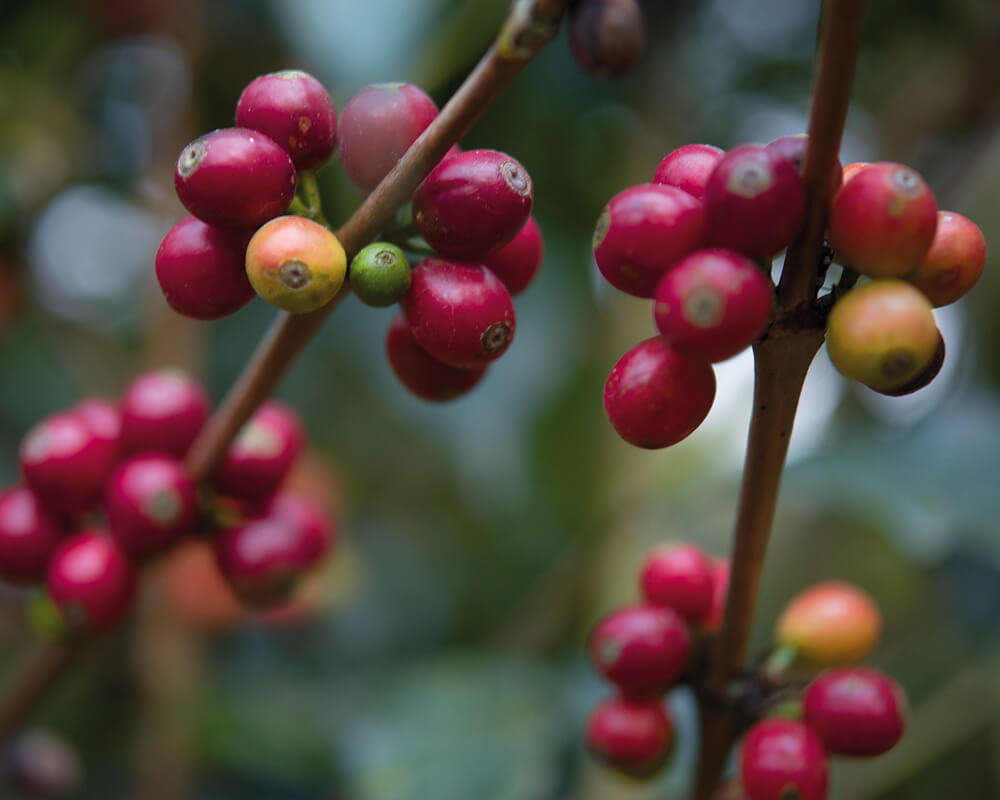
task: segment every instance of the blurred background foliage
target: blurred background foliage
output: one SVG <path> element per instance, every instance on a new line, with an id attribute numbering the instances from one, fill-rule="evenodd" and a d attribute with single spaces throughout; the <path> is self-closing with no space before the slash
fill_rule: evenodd
<path id="1" fill-rule="evenodd" d="M 639 452 L 617 440 L 601 411 L 602 382 L 618 355 L 653 331 L 647 303 L 619 295 L 596 279 L 589 244 L 594 222 L 607 199 L 628 185 L 648 180 L 665 152 L 693 140 L 727 147 L 804 130 L 819 4 L 777 0 L 645 1 L 649 46 L 635 74 L 613 85 L 589 79 L 573 65 L 564 36 L 553 43 L 462 142 L 511 152 L 531 171 L 548 252 L 540 279 L 518 300 L 519 333 L 512 349 L 473 394 L 445 407 L 422 405 L 396 384 L 381 350 L 390 315 L 347 299 L 293 369 L 279 392 L 305 415 L 314 452 L 306 477 L 341 509 L 341 548 L 297 615 L 252 621 L 219 606 L 194 566 L 173 580 L 160 569 L 131 625 L 99 643 L 45 703 L 39 722 L 71 741 L 85 767 L 79 798 L 322 798 L 344 800 L 600 800 L 683 797 L 694 756 L 694 710 L 683 690 L 671 697 L 679 732 L 673 767 L 651 786 L 616 778 L 586 758 L 580 745 L 583 718 L 605 690 L 582 661 L 588 627 L 608 608 L 635 601 L 635 571 L 646 550 L 666 538 L 688 538 L 721 555 L 728 546 L 752 387 L 749 355 L 719 368 L 719 397 L 707 424 L 678 448 Z M 87 394 L 115 395 L 139 369 L 169 363 L 193 369 L 219 399 L 274 313 L 259 301 L 225 321 L 202 325 L 178 318 L 160 300 L 151 264 L 160 237 L 183 213 L 172 192 L 172 163 L 183 144 L 210 128 L 230 125 L 238 92 L 256 74 L 297 66 L 324 81 L 339 107 L 363 84 L 395 80 L 416 82 L 443 103 L 489 44 L 507 8 L 503 0 L 4 0 L 0 4 L 0 480 L 16 481 L 16 444 L 34 420 Z M 842 382 L 821 352 L 807 383 L 757 618 L 755 645 L 765 648 L 774 616 L 792 592 L 835 575 L 865 586 L 883 607 L 887 632 L 873 659 L 908 687 L 914 709 L 912 730 L 893 754 L 869 764 L 837 765 L 835 798 L 1000 797 L 1000 492 L 1000 320 L 996 262 L 968 300 L 938 312 L 949 350 L 946 368 L 930 387 L 908 398 L 887 399 Z M 926 176 L 942 204 L 977 220 L 990 243 L 1000 241 L 1000 6 L 980 0 L 884 0 L 871 4 L 842 159 L 906 161 Z M 0 671 L 11 674 L 29 647 L 21 594 L 0 596 Z M 332 163 L 319 173 L 329 218 L 342 222 L 362 198 Z"/>

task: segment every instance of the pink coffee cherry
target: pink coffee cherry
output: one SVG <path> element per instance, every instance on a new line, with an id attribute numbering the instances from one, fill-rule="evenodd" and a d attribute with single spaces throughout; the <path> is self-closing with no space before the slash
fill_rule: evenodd
<path id="1" fill-rule="evenodd" d="M 336 527 L 326 511 L 315 501 L 303 495 L 283 490 L 274 496 L 266 511 L 268 517 L 298 528 L 302 536 L 302 548 L 306 558 L 315 561 L 327 554 L 336 544 L 337 534 Z"/>
<path id="2" fill-rule="evenodd" d="M 417 343 L 404 316 L 401 312 L 391 322 L 386 339 L 386 350 L 390 365 L 398 378 L 409 391 L 422 399 L 434 402 L 444 402 L 463 395 L 479 383 L 486 371 L 486 367 L 465 368 L 451 366 L 433 357 Z"/>
<path id="3" fill-rule="evenodd" d="M 653 177 L 653 183 L 672 186 L 680 189 L 698 199 L 703 199 L 708 181 L 717 164 L 726 153 L 720 148 L 705 144 L 688 144 L 673 150 L 661 161 Z"/>
<path id="4" fill-rule="evenodd" d="M 730 563 L 726 558 L 711 559 L 711 568 L 713 588 L 712 602 L 710 608 L 706 614 L 700 621 L 700 628 L 705 632 L 710 633 L 720 629 L 724 617 L 730 573 Z"/>
<path id="5" fill-rule="evenodd" d="M 613 197 L 597 221 L 593 239 L 595 260 L 600 271 L 611 284 L 622 291 L 640 297 L 651 297 L 660 278 L 676 261 L 704 245 L 705 241 L 704 209 L 701 202 L 680 189 L 656 184 L 644 184 L 628 188 Z"/>
<path id="6" fill-rule="evenodd" d="M 785 800 L 792 796 L 804 800 L 826 800 L 828 787 L 828 769 L 826 753 L 818 736 L 808 727 L 801 722 L 783 719 L 768 719 L 754 725 L 744 737 L 740 757 L 740 775 L 748 800 Z"/>
<path id="7" fill-rule="evenodd" d="M 170 456 L 151 453 L 130 458 L 119 466 L 108 484 L 105 505 L 110 534 L 122 548 L 133 557 L 145 557 L 165 550 L 194 533 L 197 517 L 197 500 L 195 483 L 178 460 Z"/>
<path id="8" fill-rule="evenodd" d="M 623 693 L 632 697 L 645 697 L 661 694 L 677 679 L 687 664 L 691 651 L 691 639 L 689 629 L 683 618 L 671 608 L 647 606 L 633 606 L 613 612 L 601 620 L 591 634 L 588 645 L 589 656 L 595 669 L 620 688 Z"/>
<path id="9" fill-rule="evenodd" d="M 589 750 L 597 757 L 618 770 L 637 777 L 648 777 L 664 766 L 670 755 L 674 738 L 674 727 L 661 699 L 648 699 L 640 700 L 614 696 L 605 700 L 594 709 L 587 722 L 585 738 Z"/>
<path id="10" fill-rule="evenodd" d="M 766 145 L 765 149 L 774 154 L 789 161 L 801 177 L 804 173 L 804 165 L 806 152 L 808 145 L 808 134 L 798 134 L 777 138 Z M 830 196 L 836 193 L 841 185 L 843 177 L 843 169 L 840 159 L 835 157 L 830 177 Z"/>
<path id="11" fill-rule="evenodd" d="M 709 363 L 686 359 L 671 348 L 661 337 L 657 336 L 640 343 L 623 355 L 609 374 L 604 391 L 605 412 L 618 434 L 629 443 L 641 448 L 654 449 L 670 446 L 684 439 L 698 427 L 707 415 L 715 396 L 716 383 L 713 369 Z"/>
<path id="12" fill-rule="evenodd" d="M 207 420 L 210 405 L 208 397 L 198 382 L 178 369 L 162 369 L 141 374 L 127 388 L 122 399 L 122 444 L 125 453 L 158 452 L 182 458 Z"/>
<path id="13" fill-rule="evenodd" d="M 267 136 L 259 132 L 243 128 L 217 129 L 193 141 L 182 150 L 176 165 L 174 180 L 177 195 L 190 213 L 208 224 L 224 227 L 246 228 L 255 227 L 283 213 L 288 207 L 294 195 L 296 186 L 296 171 L 288 153 Z"/>
<path id="14" fill-rule="evenodd" d="M 504 353 L 513 339 L 516 323 L 514 308 L 508 291 L 501 281 L 485 266 L 429 257 L 417 264 L 412 271 L 411 287 L 401 301 L 406 320 L 416 341 L 433 357 L 452 366 L 468 368 L 483 367 Z"/>
<path id="15" fill-rule="evenodd" d="M 831 753 L 847 756 L 868 757 L 880 755 L 893 748 L 903 735 L 907 712 L 906 696 L 901 686 L 887 675 L 877 670 L 860 667 L 851 667 L 826 671 L 810 683 L 803 697 L 803 720 Z"/>
<path id="16" fill-rule="evenodd" d="M 705 194 L 706 216 L 710 239 L 714 245 L 732 249 L 756 259 L 768 259 L 787 247 L 802 226 L 805 214 L 805 191 L 800 177 L 791 162 L 758 145 L 743 145 L 727 152 L 711 175 Z"/>
<path id="17" fill-rule="evenodd" d="M 136 579 L 135 569 L 124 552 L 105 531 L 88 529 L 73 535 L 58 548 L 48 566 L 46 584 L 49 594 L 71 627 L 80 631 L 99 632 L 111 630 L 122 621 L 130 609 L 134 598 Z"/>
<path id="18" fill-rule="evenodd" d="M 529 217 L 527 222 L 519 233 L 508 243 L 497 250 L 482 257 L 481 261 L 503 282 L 512 296 L 519 294 L 529 285 L 538 273 L 544 254 L 544 241 L 539 227 L 533 217 Z"/>
<path id="19" fill-rule="evenodd" d="M 417 86 L 405 83 L 383 83 L 364 87 L 346 103 L 341 114 L 339 132 L 339 151 L 341 164 L 351 181 L 366 193 L 376 187 L 419 136 L 436 117 L 439 111 L 433 100 Z"/>
<path id="20" fill-rule="evenodd" d="M 736 355 L 752 344 L 767 328 L 773 305 L 773 292 L 770 278 L 751 260 L 733 250 L 709 249 L 697 251 L 678 262 L 663 276 L 654 293 L 654 319 L 658 330 L 677 352 L 693 360 L 719 362 Z"/>
<path id="21" fill-rule="evenodd" d="M 982 232 L 977 225 L 958 213 L 950 211 L 939 211 L 936 231 L 930 247 L 916 268 L 905 275 L 904 279 L 916 286 L 930 301 L 935 308 L 955 302 L 966 294 L 978 280 L 984 269 L 987 254 L 985 240 Z"/>
<path id="22" fill-rule="evenodd" d="M 84 421 L 92 434 L 107 447 L 112 448 L 118 453 L 121 441 L 121 411 L 118 403 L 99 397 L 90 397 L 78 402 L 70 411 Z"/>
<path id="23" fill-rule="evenodd" d="M 889 162 L 870 164 L 854 174 L 835 195 L 831 204 L 829 223 L 829 239 L 838 261 L 869 277 L 878 278 L 899 277 L 916 270 L 933 242 L 938 220 L 937 203 L 931 191 L 919 174 L 908 166 Z"/>
<path id="24" fill-rule="evenodd" d="M 533 197 L 533 185 L 528 172 L 519 162 L 504 153 L 493 150 L 473 150 L 460 153 L 442 161 L 427 176 L 417 189 L 413 198 L 413 217 L 418 231 L 429 244 L 443 256 L 459 258 L 479 258 L 511 241 L 524 227 L 530 215 Z"/>
<path id="25" fill-rule="evenodd" d="M 28 487 L 14 486 L 0 492 L 0 577 L 5 581 L 18 584 L 38 582 L 44 579 L 48 563 L 63 535 L 63 531 L 58 521 L 47 513 L 36 496 Z"/>
<path id="26" fill-rule="evenodd" d="M 337 117 L 334 102 L 321 82 L 307 73 L 297 70 L 285 70 L 257 77 L 244 88 L 237 102 L 235 117 L 237 126 L 258 131 L 269 137 L 288 152 L 296 168 L 300 170 L 315 169 L 330 159 L 336 147 Z"/>
<path id="27" fill-rule="evenodd" d="M 701 549 L 693 544 L 683 542 L 661 546 L 648 555 L 640 571 L 640 587 L 643 599 L 651 605 L 673 609 L 690 623 L 702 619 L 711 609 L 714 590 L 711 561 Z"/>
<path id="28" fill-rule="evenodd" d="M 246 305 L 256 295 L 246 275 L 245 261 L 246 247 L 254 230 L 214 227 L 190 215 L 179 222 L 166 234 L 155 256 L 155 268 L 158 281 L 167 303 L 178 313 L 198 320 L 214 320 L 230 314 Z"/>
<path id="29" fill-rule="evenodd" d="M 275 402 L 268 402 L 259 408 L 236 436 L 213 477 L 213 485 L 222 494 L 258 506 L 266 504 L 278 489 L 301 452 L 305 438 L 300 417 L 288 406 Z"/>

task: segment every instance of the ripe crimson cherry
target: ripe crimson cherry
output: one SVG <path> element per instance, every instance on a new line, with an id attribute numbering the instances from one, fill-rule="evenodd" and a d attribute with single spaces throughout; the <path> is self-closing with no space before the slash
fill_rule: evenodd
<path id="1" fill-rule="evenodd" d="M 981 229 L 965 217 L 952 211 L 939 211 L 936 230 L 930 248 L 916 268 L 904 276 L 905 280 L 916 286 L 928 299 L 935 308 L 955 302 L 966 294 L 978 280 L 984 268 L 986 259 L 986 244 Z"/>
<path id="2" fill-rule="evenodd" d="M 122 401 L 122 448 L 125 454 L 135 454 L 145 452 L 159 452 L 178 457 L 183 457 L 207 419 L 210 404 L 206 393 L 196 381 L 179 369 L 161 369 L 142 374 L 132 381 L 126 389 Z"/>
<path id="3" fill-rule="evenodd" d="M 717 165 L 708 182 L 705 195 L 706 217 L 710 238 L 713 244 L 735 250 L 757 259 L 769 258 L 787 247 L 802 225 L 805 213 L 805 191 L 800 177 L 790 162 L 759 145 L 743 145 L 727 152 Z"/>
<path id="4" fill-rule="evenodd" d="M 386 340 L 386 350 L 390 365 L 398 378 L 410 392 L 423 399 L 436 402 L 443 402 L 465 394 L 481 380 L 486 371 L 486 367 L 465 368 L 451 366 L 433 357 L 417 343 L 404 316 L 401 312 L 393 320 L 388 330 Z"/>
<path id="5" fill-rule="evenodd" d="M 58 548 L 48 565 L 46 585 L 49 594 L 61 611 L 66 622 L 74 629 L 93 632 L 107 631 L 117 626 L 129 611 L 134 597 L 136 581 L 135 569 L 123 551 L 105 531 L 88 529 L 73 535 Z"/>
<path id="6" fill-rule="evenodd" d="M 96 439 L 115 452 L 119 453 L 121 438 L 121 411 L 117 403 L 98 397 L 89 397 L 79 402 L 70 411 L 81 419 Z"/>
<path id="7" fill-rule="evenodd" d="M 285 211 L 293 198 L 296 186 L 296 171 L 289 154 L 267 136 L 259 132 L 242 128 L 218 129 L 193 141 L 184 148 L 177 161 L 174 180 L 178 197 L 192 215 L 211 225 L 240 228 L 255 227 Z"/>
<path id="8" fill-rule="evenodd" d="M 823 673 L 810 683 L 803 697 L 803 720 L 819 737 L 830 752 L 840 755 L 866 757 L 881 755 L 894 747 L 903 735 L 907 710 L 906 698 L 902 687 L 887 675 L 877 670 L 860 667 L 834 669 Z"/>
<path id="9" fill-rule="evenodd" d="M 444 256 L 459 258 L 478 258 L 511 241 L 525 225 L 530 214 L 533 197 L 532 181 L 524 167 L 512 157 L 496 150 L 472 150 L 463 152 L 442 161 L 431 171 L 417 189 L 413 198 L 413 218 L 418 231 L 434 249 Z"/>
<path id="10" fill-rule="evenodd" d="M 621 77 L 631 71 L 642 53 L 645 42 L 645 32 L 642 12 L 636 0 L 581 0 L 571 6 L 569 13 L 568 34 L 570 49 L 575 61 L 587 74 L 608 79 Z"/>
<path id="11" fill-rule="evenodd" d="M 674 740 L 674 730 L 672 722 L 662 701 L 658 699 L 639 700 L 614 696 L 605 700 L 594 709 L 587 722 L 585 739 L 590 751 L 609 765 L 628 774 L 638 777 L 648 776 L 659 770 L 668 760 Z"/>
<path id="12" fill-rule="evenodd" d="M 740 758 L 740 775 L 748 800 L 788 800 L 791 796 L 803 800 L 826 800 L 829 777 L 826 753 L 818 736 L 801 722 L 782 719 L 769 719 L 758 723 L 749 730 L 742 743 Z"/>
<path id="13" fill-rule="evenodd" d="M 700 621 L 700 626 L 704 632 L 714 632 L 720 628 L 724 617 L 730 573 L 730 565 L 728 560 L 723 558 L 712 559 L 711 569 L 713 588 L 712 602 L 709 610 Z"/>
<path id="14" fill-rule="evenodd" d="M 677 352 L 693 360 L 716 362 L 730 358 L 750 346 L 767 328 L 773 305 L 773 294 L 770 278 L 751 260 L 732 250 L 709 249 L 696 251 L 675 264 L 661 279 L 654 293 L 654 318 L 657 328 Z"/>
<path id="15" fill-rule="evenodd" d="M 654 606 L 671 608 L 690 622 L 702 619 L 711 609 L 714 590 L 711 561 L 700 548 L 693 544 L 683 542 L 661 546 L 648 555 L 641 569 L 639 579 L 641 592 L 645 601 Z"/>
<path id="16" fill-rule="evenodd" d="M 795 168 L 799 175 L 803 177 L 805 159 L 808 142 L 808 134 L 798 134 L 777 138 L 766 145 L 765 149 L 774 154 L 789 161 Z M 838 190 L 841 185 L 843 177 L 843 169 L 839 159 L 835 157 L 833 167 L 831 171 L 829 188 L 831 197 Z"/>
<path id="17" fill-rule="evenodd" d="M 816 666 L 841 666 L 856 663 L 872 650 L 881 631 L 881 614 L 869 595 L 856 586 L 840 581 L 826 581 L 808 588 L 795 597 L 786 605 L 777 622 L 775 633 L 776 642 L 780 645 L 793 647 L 803 661 Z"/>
<path id="18" fill-rule="evenodd" d="M 488 267 L 504 284 L 512 296 L 519 294 L 528 286 L 538 273 L 544 254 L 544 241 L 539 227 L 533 217 L 529 217 L 521 231 L 507 244 L 481 258 L 482 263 Z"/>
<path id="19" fill-rule="evenodd" d="M 34 493 L 25 486 L 13 486 L 0 492 L 0 578 L 11 583 L 31 583 L 44 579 L 49 560 L 63 535 L 63 531 L 58 521 L 49 516 Z"/>
<path id="20" fill-rule="evenodd" d="M 278 520 L 299 529 L 302 537 L 301 547 L 306 558 L 315 561 L 325 555 L 336 544 L 336 529 L 328 514 L 317 502 L 301 494 L 283 490 L 274 496 L 267 510 L 267 517 Z"/>
<path id="21" fill-rule="evenodd" d="M 660 163 L 653 177 L 653 183 L 674 186 L 699 199 L 703 199 L 708 181 L 717 164 L 726 153 L 720 148 L 705 144 L 689 144 L 680 147 L 667 154 Z"/>
<path id="22" fill-rule="evenodd" d="M 438 109 L 433 100 L 417 86 L 405 83 L 384 83 L 364 87 L 346 103 L 341 114 L 339 132 L 339 151 L 341 164 L 351 181 L 365 192 L 370 192 L 388 173 L 423 131 L 437 117 Z"/>
<path id="23" fill-rule="evenodd" d="M 237 126 L 258 131 L 268 136 L 288 152 L 296 168 L 300 170 L 314 169 L 327 161 L 332 155 L 336 146 L 337 117 L 334 103 L 324 86 L 313 76 L 298 70 L 285 70 L 257 77 L 246 86 L 238 99 L 235 116 Z"/>
<path id="24" fill-rule="evenodd" d="M 628 188 L 613 197 L 598 219 L 593 238 L 595 260 L 602 274 L 616 288 L 638 297 L 651 297 L 661 276 L 676 261 L 704 245 L 706 234 L 702 202 L 676 187 L 653 184 L 644 184 Z"/>
<path id="25" fill-rule="evenodd" d="M 509 293 L 501 281 L 485 266 L 428 257 L 413 268 L 411 288 L 401 301 L 402 309 L 414 338 L 430 355 L 451 366 L 470 368 L 483 367 L 504 353 L 513 339 L 516 323 L 514 308 Z"/>
<path id="26" fill-rule="evenodd" d="M 920 175 L 906 165 L 884 162 L 867 166 L 854 174 L 835 195 L 831 204 L 829 223 L 829 239 L 838 260 L 862 274 L 875 278 L 899 277 L 915 270 L 931 246 L 937 225 L 937 206 L 934 196 Z"/>
<path id="27" fill-rule="evenodd" d="M 349 279 L 351 287 L 357 297 L 365 304 L 376 307 L 384 307 L 397 303 L 408 290 L 411 284 L 411 269 L 403 251 L 395 245 L 387 242 L 376 242 L 368 245 L 358 252 L 350 264 Z"/>
<path id="28" fill-rule="evenodd" d="M 640 343 L 623 355 L 609 374 L 604 391 L 605 412 L 618 434 L 628 442 L 638 447 L 653 449 L 670 446 L 684 439 L 698 427 L 707 415 L 715 396 L 716 382 L 711 364 L 687 359 L 677 353 L 659 336 Z"/>
<path id="29" fill-rule="evenodd" d="M 108 484 L 105 505 L 110 533 L 122 548 L 132 556 L 143 557 L 165 550 L 193 533 L 197 516 L 197 503 L 195 483 L 178 460 L 168 455 L 149 453 L 130 458 L 119 466 Z"/>

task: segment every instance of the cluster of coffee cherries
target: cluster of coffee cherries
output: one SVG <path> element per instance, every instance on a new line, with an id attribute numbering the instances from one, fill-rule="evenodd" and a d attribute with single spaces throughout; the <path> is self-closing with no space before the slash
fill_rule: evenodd
<path id="1" fill-rule="evenodd" d="M 35 608 L 62 632 L 100 632 L 116 627 L 131 608 L 137 580 L 137 565 L 195 536 L 210 537 L 219 570 L 246 605 L 262 609 L 286 602 L 299 579 L 329 551 L 334 540 L 334 526 L 323 508 L 308 497 L 281 491 L 282 484 L 301 452 L 305 436 L 299 419 L 288 407 L 272 401 L 261 406 L 233 440 L 210 482 L 198 487 L 182 460 L 209 416 L 210 402 L 203 388 L 186 373 L 168 369 L 144 373 L 133 380 L 118 402 L 92 398 L 41 420 L 25 434 L 18 451 L 23 482 L 0 493 L 0 578 L 18 585 L 45 584 Z"/>

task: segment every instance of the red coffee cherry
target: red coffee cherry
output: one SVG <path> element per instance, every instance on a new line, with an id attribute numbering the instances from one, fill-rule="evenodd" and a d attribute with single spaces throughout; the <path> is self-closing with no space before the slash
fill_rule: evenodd
<path id="1" fill-rule="evenodd" d="M 533 217 L 529 217 L 521 231 L 508 243 L 497 250 L 482 257 L 481 261 L 503 282 L 512 296 L 519 294 L 528 286 L 538 273 L 544 254 L 544 243 L 540 229 Z"/>
<path id="2" fill-rule="evenodd" d="M 58 521 L 49 516 L 34 493 L 28 487 L 14 486 L 0 492 L 0 577 L 5 581 L 18 584 L 38 582 L 44 578 L 49 560 L 63 535 L 63 531 Z"/>
<path id="3" fill-rule="evenodd" d="M 417 343 L 402 312 L 393 319 L 388 330 L 386 340 L 386 350 L 390 365 L 398 378 L 408 390 L 418 397 L 433 402 L 443 402 L 463 395 L 479 383 L 486 371 L 486 367 L 466 368 L 450 366 L 433 357 Z"/>
<path id="4" fill-rule="evenodd" d="M 211 226 L 190 215 L 175 225 L 164 238 L 155 256 L 155 268 L 158 281 L 167 303 L 178 313 L 198 320 L 211 320 L 221 318 L 243 307 L 254 297 L 255 293 L 246 275 L 245 262 L 246 245 L 253 231 Z"/>
<path id="5" fill-rule="evenodd" d="M 653 178 L 653 183 L 673 186 L 682 190 L 698 199 L 703 199 L 708 181 L 717 164 L 726 153 L 720 148 L 705 144 L 690 144 L 679 147 L 667 154 L 660 163 Z"/>
<path id="6" fill-rule="evenodd" d="M 691 650 L 690 630 L 679 613 L 668 607 L 636 606 L 621 609 L 606 616 L 597 625 L 590 636 L 588 649 L 591 661 L 595 669 L 620 688 L 623 693 L 632 697 L 644 697 L 661 694 L 676 680 L 686 666 Z"/>
<path id="7" fill-rule="evenodd" d="M 598 219 L 593 238 L 595 260 L 600 271 L 611 284 L 622 291 L 640 297 L 651 297 L 661 276 L 676 261 L 704 245 L 706 233 L 702 203 L 678 188 L 653 184 L 643 184 L 628 188 L 613 197 Z"/>
<path id="8" fill-rule="evenodd" d="M 783 719 L 769 719 L 758 723 L 749 730 L 742 743 L 740 759 L 740 775 L 748 800 L 788 800 L 791 796 L 803 800 L 826 800 L 829 778 L 826 753 L 818 736 L 801 722 Z"/>
<path id="9" fill-rule="evenodd" d="M 315 561 L 321 558 L 332 549 L 336 542 L 336 529 L 328 514 L 318 503 L 303 495 L 283 490 L 274 496 L 267 510 L 267 517 L 295 527 L 300 531 L 302 550 L 306 558 Z"/>
<path id="10" fill-rule="evenodd" d="M 570 7 L 568 29 L 570 49 L 575 61 L 587 74 L 606 79 L 618 78 L 632 70 L 644 49 L 645 41 L 644 22 L 642 12 L 636 0 L 581 0 Z"/>
<path id="11" fill-rule="evenodd" d="M 711 561 L 698 546 L 688 543 L 676 543 L 659 547 L 648 555 L 640 571 L 640 590 L 645 601 L 654 606 L 671 608 L 691 623 L 704 618 L 711 608 L 714 590 Z"/>
<path id="12" fill-rule="evenodd" d="M 158 452 L 182 458 L 206 421 L 210 405 L 208 397 L 200 385 L 184 372 L 174 369 L 163 369 L 140 374 L 127 388 L 122 399 L 122 447 L 125 454 L 148 452 Z"/>
<path id="13" fill-rule="evenodd" d="M 180 462 L 169 456 L 151 453 L 133 457 L 119 466 L 108 484 L 105 506 L 110 533 L 124 551 L 135 557 L 145 557 L 165 550 L 194 533 L 197 515 L 197 501 L 195 484 Z"/>
<path id="14" fill-rule="evenodd" d="M 235 116 L 237 126 L 258 131 L 269 137 L 288 152 L 296 168 L 300 170 L 314 169 L 329 160 L 336 147 L 337 116 L 334 102 L 321 82 L 307 73 L 297 70 L 285 70 L 257 77 L 246 86 L 238 99 Z"/>
<path id="15" fill-rule="evenodd" d="M 804 173 L 805 156 L 808 144 L 808 134 L 799 134 L 780 137 L 772 141 L 765 146 L 766 150 L 790 162 L 801 177 Z M 843 176 L 843 169 L 839 159 L 835 158 L 830 177 L 830 194 L 831 196 L 841 187 Z"/>
<path id="16" fill-rule="evenodd" d="M 730 573 L 730 562 L 725 558 L 712 559 L 711 569 L 713 588 L 712 602 L 709 610 L 700 621 L 700 628 L 706 632 L 713 632 L 720 629 L 724 616 Z"/>
<path id="17" fill-rule="evenodd" d="M 533 197 L 532 181 L 524 167 L 517 161 L 504 153 L 493 150 L 473 150 L 463 152 L 442 161 L 431 171 L 417 189 L 413 198 L 413 217 L 417 230 L 432 247 L 444 256 L 459 258 L 478 258 L 511 241 L 525 225 L 530 215 Z"/>
<path id="18" fill-rule="evenodd" d="M 870 162 L 854 162 L 848 164 L 843 167 L 841 185 L 846 184 L 853 176 L 872 165 Z"/>
<path id="19" fill-rule="evenodd" d="M 982 232 L 977 225 L 958 213 L 949 211 L 939 211 L 936 230 L 930 248 L 916 268 L 903 278 L 917 287 L 928 299 L 935 308 L 955 302 L 966 294 L 978 280 L 984 268 L 986 260 L 986 244 Z"/>
<path id="20" fill-rule="evenodd" d="M 411 287 L 400 303 L 414 338 L 430 355 L 451 366 L 470 368 L 483 367 L 503 354 L 513 339 L 516 323 L 513 304 L 505 286 L 490 270 L 482 265 L 428 258 L 416 265 L 412 272 Z"/>
<path id="21" fill-rule="evenodd" d="M 659 331 L 677 352 L 690 359 L 713 362 L 722 361 L 738 354 L 751 345 L 767 328 L 773 305 L 773 292 L 770 279 L 753 261 L 734 251 L 722 249 L 699 250 L 678 262 L 662 277 L 654 293 L 654 320 Z"/>
<path id="22" fill-rule="evenodd" d="M 875 278 L 899 277 L 916 269 L 926 254 L 933 240 L 937 224 L 937 205 L 933 194 L 918 173 L 905 165 L 885 162 L 870 165 L 856 172 L 841 188 L 834 197 L 830 208 L 829 239 L 838 261 L 865 275 Z"/>
<path id="23" fill-rule="evenodd" d="M 652 449 L 667 447 L 684 439 L 698 427 L 707 415 L 715 396 L 716 383 L 711 364 L 687 359 L 677 353 L 659 336 L 640 343 L 623 355 L 609 374 L 604 391 L 605 412 L 618 434 L 629 443 L 641 448 Z"/>
<path id="24" fill-rule="evenodd" d="M 117 403 L 98 397 L 89 397 L 79 402 L 70 411 L 81 419 L 96 439 L 115 453 L 116 457 L 120 450 L 121 442 L 121 411 Z"/>
<path id="25" fill-rule="evenodd" d="M 267 136 L 259 132 L 242 128 L 217 129 L 193 141 L 184 148 L 177 161 L 174 180 L 178 197 L 190 213 L 210 225 L 240 228 L 255 227 L 284 212 L 293 198 L 296 186 L 296 171 L 288 153 Z"/>
<path id="26" fill-rule="evenodd" d="M 437 117 L 438 109 L 433 100 L 417 86 L 405 83 L 382 83 L 363 88 L 346 103 L 340 116 L 339 151 L 341 164 L 351 181 L 366 193 L 376 187 L 424 130 Z"/>
<path id="27" fill-rule="evenodd" d="M 48 566 L 46 583 L 49 594 L 62 613 L 65 620 L 72 628 L 83 631 L 96 632 L 111 630 L 122 621 L 132 605 L 136 582 L 135 569 L 123 551 L 105 531 L 88 529 L 75 534 L 58 548 Z"/>
<path id="28" fill-rule="evenodd" d="M 663 767 L 669 758 L 674 738 L 673 724 L 662 701 L 658 699 L 638 700 L 615 696 L 605 700 L 594 709 L 587 722 L 585 738 L 590 751 L 610 766 L 636 777 L 650 776 Z"/>
<path id="29" fill-rule="evenodd" d="M 848 756 L 871 757 L 883 754 L 892 748 L 903 736 L 907 711 L 907 701 L 902 687 L 887 675 L 877 670 L 859 667 L 826 671 L 809 684 L 803 697 L 803 720 L 816 733 L 831 753 Z"/>
<path id="30" fill-rule="evenodd" d="M 795 167 L 785 159 L 759 145 L 743 145 L 727 152 L 717 165 L 706 188 L 705 201 L 708 232 L 713 244 L 735 250 L 757 259 L 767 259 L 786 248 L 802 226 L 805 213 L 805 189 Z"/>

